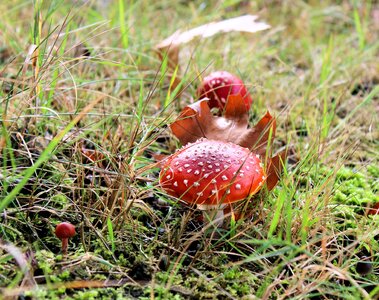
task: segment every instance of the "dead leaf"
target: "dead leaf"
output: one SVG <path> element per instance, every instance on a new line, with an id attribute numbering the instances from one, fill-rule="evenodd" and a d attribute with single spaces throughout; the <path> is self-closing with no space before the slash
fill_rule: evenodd
<path id="1" fill-rule="evenodd" d="M 170 47 L 176 47 L 182 44 L 187 43 L 197 37 L 207 38 L 221 32 L 229 32 L 233 31 L 253 33 L 271 28 L 269 27 L 271 26 L 263 22 L 256 22 L 259 16 L 253 15 L 246 15 L 237 17 L 217 22 L 211 22 L 195 28 L 182 32 L 179 30 L 161 42 L 155 47 L 158 49 L 164 49 Z"/>
<path id="2" fill-rule="evenodd" d="M 267 189 L 270 191 L 271 190 L 275 187 L 279 180 L 283 169 L 285 160 L 286 160 L 287 153 L 288 152 L 284 151 L 269 159 L 266 170 L 267 177 L 266 182 Z"/>
<path id="3" fill-rule="evenodd" d="M 253 15 L 246 15 L 216 22 L 211 22 L 189 30 L 185 31 L 178 30 L 173 34 L 159 43 L 155 47 L 159 56 L 162 61 L 167 57 L 169 68 L 173 71 L 179 64 L 180 46 L 191 41 L 192 40 L 197 37 L 202 38 L 207 38 L 222 32 L 230 32 L 234 31 L 241 32 L 253 33 L 271 28 L 269 24 L 262 22 L 256 22 L 259 16 Z M 174 84 L 177 86 L 180 81 L 179 75 L 177 75 L 176 81 Z"/>
<path id="4" fill-rule="evenodd" d="M 188 106 L 183 109 L 177 121 L 170 125 L 172 132 L 180 141 L 184 146 L 188 143 L 193 142 L 203 137 L 210 139 L 221 141 L 230 142 L 246 147 L 261 155 L 265 154 L 269 136 L 273 139 L 275 135 L 275 130 L 276 126 L 275 119 L 267 112 L 265 116 L 260 120 L 256 126 L 252 128 L 248 128 L 248 114 L 242 95 L 232 95 L 228 97 L 225 109 L 224 116 L 219 117 L 212 114 L 209 108 L 207 99 L 203 99 Z"/>

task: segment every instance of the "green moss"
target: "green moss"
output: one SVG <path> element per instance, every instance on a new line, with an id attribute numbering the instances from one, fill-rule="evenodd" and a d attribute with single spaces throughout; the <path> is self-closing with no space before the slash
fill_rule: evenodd
<path id="1" fill-rule="evenodd" d="M 370 181 L 372 180 L 369 176 L 362 173 L 346 167 L 342 167 L 338 172 L 335 184 L 336 191 L 333 198 L 334 201 L 341 204 L 355 206 L 355 210 L 366 207 L 368 205 L 379 201 L 379 196 L 374 193 L 374 188 Z M 371 166 L 366 170 L 370 170 L 370 174 L 377 174 L 377 168 Z"/>

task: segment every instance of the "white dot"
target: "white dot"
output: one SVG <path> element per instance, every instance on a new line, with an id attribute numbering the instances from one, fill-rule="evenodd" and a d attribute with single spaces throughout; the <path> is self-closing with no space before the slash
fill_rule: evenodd
<path id="1" fill-rule="evenodd" d="M 192 169 L 188 169 L 187 172 L 187 173 L 191 173 L 192 171 Z"/>
<path id="2" fill-rule="evenodd" d="M 250 167 L 248 166 L 246 166 L 246 170 L 250 170 Z"/>
<path id="3" fill-rule="evenodd" d="M 176 187 L 178 187 L 178 184 L 176 180 L 173 185 Z"/>
<path id="4" fill-rule="evenodd" d="M 194 182 L 193 186 L 194 185 L 196 187 L 200 186 L 199 182 Z"/>
<path id="5" fill-rule="evenodd" d="M 196 194 L 200 197 L 201 196 L 203 196 L 203 192 L 200 192 Z"/>
<path id="6" fill-rule="evenodd" d="M 167 179 L 169 180 L 171 177 L 171 175 L 167 175 L 166 178 Z"/>
<path id="7" fill-rule="evenodd" d="M 184 167 L 187 168 L 191 165 L 188 164 L 185 164 Z"/>
<path id="8" fill-rule="evenodd" d="M 175 166 L 178 166 L 179 164 L 179 162 L 175 162 Z"/>
<path id="9" fill-rule="evenodd" d="M 208 178 L 210 174 L 209 173 L 205 173 L 207 174 L 204 174 L 204 178 Z"/>
<path id="10" fill-rule="evenodd" d="M 208 165 L 208 168 L 211 169 L 214 167 L 212 165 Z"/>
<path id="11" fill-rule="evenodd" d="M 205 164 L 203 162 L 199 162 L 198 165 L 199 166 L 203 166 Z"/>
<path id="12" fill-rule="evenodd" d="M 182 172 L 184 170 L 181 168 L 182 167 L 178 168 L 178 172 Z"/>
<path id="13" fill-rule="evenodd" d="M 212 179 L 211 182 L 211 183 L 215 183 L 213 184 L 217 183 L 216 179 Z"/>
<path id="14" fill-rule="evenodd" d="M 215 166 L 220 166 L 220 164 L 219 163 L 215 163 Z"/>
<path id="15" fill-rule="evenodd" d="M 226 194 L 230 194 L 230 190 L 229 188 L 226 192 Z"/>
<path id="16" fill-rule="evenodd" d="M 187 187 L 188 185 L 188 180 L 184 180 L 183 182 Z"/>
<path id="17" fill-rule="evenodd" d="M 228 180 L 227 176 L 224 175 L 220 178 L 223 178 L 221 179 L 225 181 Z"/>
<path id="18" fill-rule="evenodd" d="M 240 184 L 236 184 L 235 187 L 238 191 L 239 190 L 241 189 L 241 185 Z"/>
<path id="19" fill-rule="evenodd" d="M 201 174 L 200 173 L 200 171 L 199 170 L 195 170 L 194 174 L 197 175 Z"/>
<path id="20" fill-rule="evenodd" d="M 212 190 L 211 192 L 212 194 L 216 194 L 217 192 L 217 190 Z"/>

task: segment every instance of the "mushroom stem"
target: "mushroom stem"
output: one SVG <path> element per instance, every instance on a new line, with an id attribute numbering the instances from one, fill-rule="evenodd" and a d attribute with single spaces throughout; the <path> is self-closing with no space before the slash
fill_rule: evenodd
<path id="1" fill-rule="evenodd" d="M 62 254 L 65 255 L 67 254 L 68 242 L 68 238 L 63 238 L 61 239 L 62 241 Z"/>
<path id="2" fill-rule="evenodd" d="M 210 224 L 217 228 L 221 227 L 223 223 L 224 219 L 224 213 L 223 208 L 224 210 L 225 205 L 197 205 L 197 207 L 201 210 L 202 210 L 204 222 L 206 225 Z"/>

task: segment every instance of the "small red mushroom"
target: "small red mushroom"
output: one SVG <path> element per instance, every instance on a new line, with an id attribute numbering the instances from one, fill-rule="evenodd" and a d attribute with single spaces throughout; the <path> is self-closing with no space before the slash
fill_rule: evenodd
<path id="1" fill-rule="evenodd" d="M 72 237 L 76 234 L 75 230 L 75 226 L 70 223 L 66 222 L 59 223 L 56 227 L 55 233 L 58 238 L 62 240 L 62 253 L 64 256 L 67 252 L 68 243 L 68 239 Z"/>
<path id="2" fill-rule="evenodd" d="M 375 203 L 370 209 L 369 208 L 368 215 L 379 215 L 379 202 Z"/>
<path id="3" fill-rule="evenodd" d="M 202 138 L 195 142 L 188 144 L 166 159 L 160 174 L 160 183 L 163 189 L 172 195 L 190 204 L 196 204 L 199 209 L 203 210 L 204 214 L 204 220 L 211 219 L 215 220 L 216 225 L 222 223 L 223 219 L 223 208 L 227 205 L 247 198 L 258 192 L 261 188 L 266 178 L 265 172 L 259 156 L 253 153 L 248 149 L 232 143 L 212 140 Z"/>
<path id="4" fill-rule="evenodd" d="M 200 99 L 205 97 L 210 99 L 209 102 L 209 108 L 218 108 L 223 110 L 229 95 L 239 94 L 243 97 L 247 112 L 249 110 L 252 102 L 252 99 L 246 87 L 241 79 L 234 75 L 228 72 L 224 71 L 216 71 L 205 77 L 202 83 L 197 90 L 197 94 Z"/>

